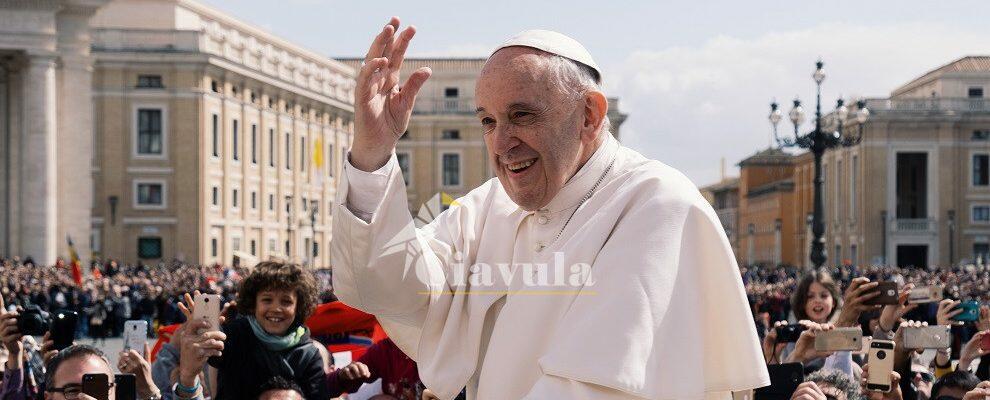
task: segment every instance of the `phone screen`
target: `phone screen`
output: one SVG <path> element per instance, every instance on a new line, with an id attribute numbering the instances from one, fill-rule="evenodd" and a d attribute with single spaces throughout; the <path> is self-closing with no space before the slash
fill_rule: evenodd
<path id="1" fill-rule="evenodd" d="M 132 374 L 117 374 L 115 377 L 115 400 L 137 400 L 136 377 Z"/>
<path id="2" fill-rule="evenodd" d="M 105 374 L 84 374 L 82 382 L 82 392 L 97 400 L 109 400 L 109 377 Z"/>

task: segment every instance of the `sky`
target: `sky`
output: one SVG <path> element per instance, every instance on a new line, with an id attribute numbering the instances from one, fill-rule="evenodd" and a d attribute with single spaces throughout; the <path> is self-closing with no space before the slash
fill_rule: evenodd
<path id="1" fill-rule="evenodd" d="M 827 76 L 822 88 L 823 108 L 832 109 L 837 98 L 888 97 L 891 91 L 928 71 L 967 55 L 990 55 L 989 1 L 965 0 L 942 2 L 909 0 L 833 1 L 823 4 L 794 1 L 584 1 L 504 0 L 497 2 L 441 1 L 233 0 L 199 0 L 222 11 L 311 50 L 332 57 L 363 56 L 372 38 L 393 14 L 418 30 L 408 56 L 485 56 L 502 41 L 525 29 L 552 29 L 581 41 L 604 71 L 606 95 L 620 98 L 620 109 L 630 115 L 620 132 L 623 144 L 680 170 L 701 187 L 719 181 L 724 160 L 728 177 L 738 175 L 738 161 L 770 145 L 769 104 L 774 98 L 788 110 L 795 95 L 803 100 L 806 110 L 814 109 L 814 83 L 811 78 L 817 58 L 823 59 Z M 793 127 L 784 120 L 780 132 L 792 132 Z M 811 128 L 810 119 L 802 129 Z"/>

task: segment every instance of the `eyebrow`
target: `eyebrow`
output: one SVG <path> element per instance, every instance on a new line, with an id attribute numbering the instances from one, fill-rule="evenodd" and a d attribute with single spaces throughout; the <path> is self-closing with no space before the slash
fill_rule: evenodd
<path id="1" fill-rule="evenodd" d="M 547 107 L 540 107 L 534 104 L 523 102 L 512 103 L 508 108 L 511 110 L 514 109 L 539 110 L 543 110 Z M 484 107 L 476 107 L 476 114 L 487 112 Z"/>

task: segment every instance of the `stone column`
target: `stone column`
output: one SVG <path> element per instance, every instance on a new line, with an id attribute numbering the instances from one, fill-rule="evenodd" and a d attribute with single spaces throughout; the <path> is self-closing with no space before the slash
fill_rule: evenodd
<path id="1" fill-rule="evenodd" d="M 20 193 L 20 254 L 33 257 L 37 264 L 53 264 L 56 254 L 56 202 L 57 196 L 56 177 L 56 144 L 57 126 L 55 56 L 51 54 L 30 54 L 23 76 L 23 118 L 24 134 L 21 148 L 20 181 L 22 189 Z"/>
<path id="2" fill-rule="evenodd" d="M 76 250 L 83 261 L 88 260 L 90 255 L 90 235 L 92 224 L 91 217 L 93 205 L 93 157 L 94 149 L 92 81 L 92 63 L 90 52 L 89 20 L 95 8 L 84 6 L 66 6 L 57 14 L 59 64 L 56 72 L 58 88 L 58 112 L 56 144 L 57 200 L 56 254 L 67 258 L 69 254 L 65 236 L 71 236 Z"/>

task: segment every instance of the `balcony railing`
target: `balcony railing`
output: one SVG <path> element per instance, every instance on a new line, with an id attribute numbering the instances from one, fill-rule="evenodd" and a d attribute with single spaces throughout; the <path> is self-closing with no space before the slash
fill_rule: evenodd
<path id="1" fill-rule="evenodd" d="M 974 99 L 968 98 L 935 98 L 900 98 L 896 99 L 884 98 L 866 99 L 866 107 L 872 112 L 945 112 L 949 111 L 958 112 L 990 112 L 990 99 L 986 99 L 978 98 Z"/>
<path id="2" fill-rule="evenodd" d="M 903 233 L 933 233 L 937 230 L 936 220 L 932 218 L 922 219 L 909 219 L 899 218 L 893 220 L 892 228 L 894 232 Z"/>
<path id="3" fill-rule="evenodd" d="M 476 108 L 474 98 L 454 97 L 447 98 L 443 97 L 439 98 L 435 97 L 418 97 L 413 112 L 417 114 L 475 114 Z"/>

